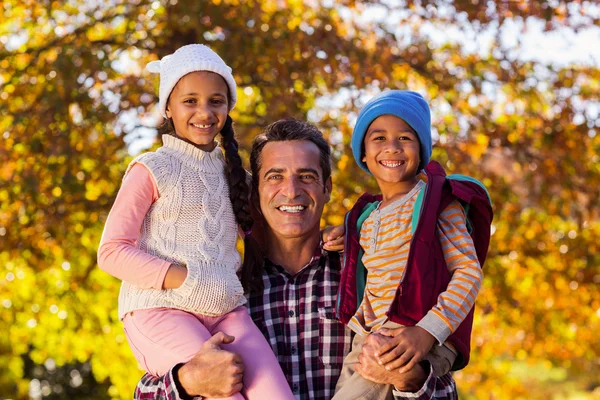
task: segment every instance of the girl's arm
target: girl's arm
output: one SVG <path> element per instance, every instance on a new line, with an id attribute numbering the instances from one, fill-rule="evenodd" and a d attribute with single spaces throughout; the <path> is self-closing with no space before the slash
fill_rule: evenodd
<path id="1" fill-rule="evenodd" d="M 137 163 L 133 166 L 124 179 L 114 204 L 107 219 L 98 252 L 98 264 L 101 269 L 118 278 L 142 288 L 160 289 L 180 286 L 187 274 L 185 267 L 173 265 L 167 261 L 151 255 L 139 249 L 137 243 L 144 218 L 151 206 L 158 198 L 158 191 L 156 183 L 148 169 L 142 164 Z"/>

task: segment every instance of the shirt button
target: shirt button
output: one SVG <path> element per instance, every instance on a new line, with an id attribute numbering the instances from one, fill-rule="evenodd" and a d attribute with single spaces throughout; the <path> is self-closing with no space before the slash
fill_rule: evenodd
<path id="1" fill-rule="evenodd" d="M 292 355 L 296 354 L 297 348 L 294 346 L 292 346 L 291 349 L 291 353 Z"/>
<path id="2" fill-rule="evenodd" d="M 298 386 L 297 384 L 293 384 L 292 389 L 293 393 L 296 393 L 298 390 Z"/>
<path id="3" fill-rule="evenodd" d="M 292 317 L 294 316 L 294 312 L 293 310 L 289 310 L 288 315 L 290 316 L 288 317 Z"/>

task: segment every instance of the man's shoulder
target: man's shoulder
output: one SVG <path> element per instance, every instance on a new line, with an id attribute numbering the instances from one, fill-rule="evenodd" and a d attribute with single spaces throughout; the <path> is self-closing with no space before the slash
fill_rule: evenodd
<path id="1" fill-rule="evenodd" d="M 324 250 L 323 253 L 323 257 L 326 257 L 326 261 L 325 266 L 330 269 L 336 271 L 340 271 L 341 269 L 341 257 L 339 252 L 335 251 L 330 251 Z"/>

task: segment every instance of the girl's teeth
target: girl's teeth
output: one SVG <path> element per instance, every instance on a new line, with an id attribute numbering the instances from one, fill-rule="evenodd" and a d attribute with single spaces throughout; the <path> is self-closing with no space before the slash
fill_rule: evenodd
<path id="1" fill-rule="evenodd" d="M 208 125 L 192 124 L 194 126 L 201 129 L 205 129 L 210 127 L 211 126 L 210 124 Z"/>

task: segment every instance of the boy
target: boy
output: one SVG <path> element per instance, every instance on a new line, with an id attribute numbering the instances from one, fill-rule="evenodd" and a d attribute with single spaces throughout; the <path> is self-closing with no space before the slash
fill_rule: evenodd
<path id="1" fill-rule="evenodd" d="M 410 269 L 410 252 L 414 236 L 413 214 L 421 210 L 420 205 L 416 205 L 419 193 L 427 188 L 421 174 L 429 162 L 432 150 L 429 106 L 420 94 L 408 91 L 386 91 L 372 99 L 359 114 L 352 138 L 352 147 L 355 160 L 362 169 L 375 177 L 382 194 L 380 202 L 373 202 L 364 207 L 361 202 L 361 222 L 348 218 L 346 229 L 346 250 L 352 240 L 360 244 L 357 260 L 352 260 L 353 254 L 346 255 L 338 303 L 338 315 L 355 333 L 352 352 L 346 357 L 334 399 L 386 399 L 392 396 L 391 386 L 369 381 L 355 372 L 362 346 L 367 335 L 390 336 L 390 328 L 400 333 L 392 339 L 388 339 L 378 353 L 379 363 L 391 370 L 399 368 L 402 373 L 414 367 L 423 360 L 428 362 L 436 376 L 446 375 L 452 367 L 461 368 L 469 348 L 463 345 L 470 340 L 470 328 L 457 331 L 461 323 L 469 316 L 482 282 L 482 272 L 473 241 L 467 230 L 465 210 L 455 199 L 439 215 L 435 231 L 450 278 L 449 283 L 438 292 L 433 292 L 436 276 L 430 265 L 418 265 Z M 424 276 L 419 282 L 424 284 L 418 298 L 398 300 L 402 297 L 401 283 L 409 273 Z M 402 311 L 423 303 L 432 305 L 413 326 L 407 326 Z M 368 272 L 363 292 L 348 277 L 356 272 L 356 263 L 362 263 Z"/>

